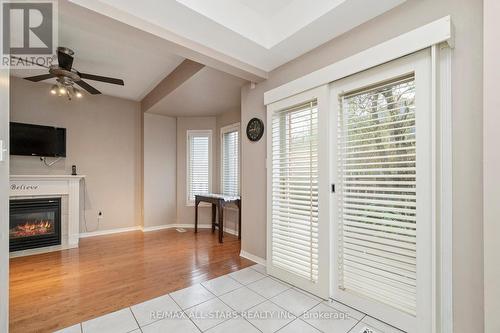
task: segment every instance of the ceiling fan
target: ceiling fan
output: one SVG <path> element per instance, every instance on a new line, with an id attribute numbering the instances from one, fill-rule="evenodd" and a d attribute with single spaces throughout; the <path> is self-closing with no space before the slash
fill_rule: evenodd
<path id="1" fill-rule="evenodd" d="M 14 58 L 31 63 L 31 64 L 47 68 L 50 73 L 24 78 L 27 80 L 34 82 L 38 82 L 56 77 L 57 84 L 52 87 L 51 92 L 53 95 L 66 96 L 71 100 L 72 96 L 76 96 L 78 98 L 82 98 L 82 93 L 74 85 L 75 83 L 89 93 L 93 95 L 101 94 L 101 92 L 83 80 L 85 79 L 119 85 L 124 85 L 124 80 L 84 73 L 78 71 L 72 67 L 74 58 L 74 51 L 65 47 L 58 47 L 57 50 L 58 65 L 46 66 L 24 59 L 13 57 Z"/>

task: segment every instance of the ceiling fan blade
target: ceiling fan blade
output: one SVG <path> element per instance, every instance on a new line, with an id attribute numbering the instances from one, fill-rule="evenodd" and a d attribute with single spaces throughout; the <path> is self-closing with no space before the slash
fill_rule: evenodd
<path id="1" fill-rule="evenodd" d="M 113 84 L 120 85 L 124 86 L 124 81 L 120 79 L 113 78 L 95 75 L 91 74 L 83 73 L 78 73 L 81 78 L 97 81 Z"/>
<path id="2" fill-rule="evenodd" d="M 102 93 L 84 81 L 82 80 L 74 82 L 77 84 L 82 88 L 88 92 L 93 95 L 101 94 Z"/>
<path id="3" fill-rule="evenodd" d="M 29 77 L 23 78 L 26 80 L 28 80 L 34 82 L 39 82 L 48 79 L 53 78 L 56 76 L 52 74 L 44 74 L 42 75 L 41 75 Z"/>
<path id="4" fill-rule="evenodd" d="M 50 68 L 49 67 L 38 63 L 36 63 L 27 59 L 24 59 L 19 57 L 13 56 L 9 56 L 13 59 L 19 60 L 19 61 L 27 63 L 38 66 L 46 68 Z"/>
<path id="5" fill-rule="evenodd" d="M 58 61 L 58 66 L 62 68 L 69 71 L 71 70 L 73 62 L 74 59 L 72 55 L 72 51 L 66 48 L 60 47 L 59 47 L 57 51 Z"/>

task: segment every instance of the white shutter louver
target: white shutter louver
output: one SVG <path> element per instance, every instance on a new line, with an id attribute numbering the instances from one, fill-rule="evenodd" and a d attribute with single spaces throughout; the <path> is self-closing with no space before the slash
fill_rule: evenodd
<path id="1" fill-rule="evenodd" d="M 188 202 L 193 202 L 195 199 L 195 195 L 200 194 L 207 194 L 210 190 L 210 155 L 211 133 L 188 132 Z"/>
<path id="2" fill-rule="evenodd" d="M 339 220 L 340 226 L 338 243 L 339 249 L 339 287 L 386 304 L 412 315 L 416 316 L 416 282 L 417 278 L 416 251 L 417 218 L 416 214 L 416 141 L 415 102 L 415 78 L 411 76 L 346 95 L 341 96 L 338 124 L 338 173 L 339 184 L 338 189 Z"/>
<path id="3" fill-rule="evenodd" d="M 222 151 L 223 155 L 222 160 L 222 188 L 223 194 L 233 196 L 239 195 L 239 132 L 237 129 L 222 133 Z"/>
<path id="4" fill-rule="evenodd" d="M 274 113 L 272 120 L 272 227 L 271 235 L 272 239 L 272 265 L 316 283 L 318 279 L 318 109 L 316 100 L 303 104 Z"/>

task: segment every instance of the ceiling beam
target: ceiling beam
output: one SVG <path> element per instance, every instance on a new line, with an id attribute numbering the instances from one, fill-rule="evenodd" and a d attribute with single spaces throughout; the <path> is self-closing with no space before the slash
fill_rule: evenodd
<path id="1" fill-rule="evenodd" d="M 268 78 L 268 73 L 265 71 L 236 59 L 206 46 L 183 37 L 122 10 L 119 9 L 99 0 L 69 0 L 70 2 L 98 13 L 104 15 L 138 29 L 160 37 L 171 47 L 172 52 L 183 57 L 227 73 L 251 82 L 260 83 Z"/>
<path id="2" fill-rule="evenodd" d="M 157 103 L 168 95 L 201 70 L 205 65 L 186 59 L 169 74 L 154 88 L 141 100 L 141 108 L 143 112 L 146 112 Z"/>

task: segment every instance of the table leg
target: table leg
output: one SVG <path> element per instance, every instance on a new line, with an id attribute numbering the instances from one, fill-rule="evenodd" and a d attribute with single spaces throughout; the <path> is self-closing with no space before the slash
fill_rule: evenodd
<path id="1" fill-rule="evenodd" d="M 212 232 L 216 231 L 215 230 L 216 214 L 216 205 L 212 203 Z"/>
<path id="2" fill-rule="evenodd" d="M 219 203 L 218 206 L 219 220 L 218 224 L 219 230 L 219 243 L 222 243 L 223 241 L 223 210 L 224 208 L 222 203 Z"/>
<path id="3" fill-rule="evenodd" d="M 199 201 L 197 200 L 195 200 L 195 233 L 199 232 L 198 231 L 198 211 Z"/>

